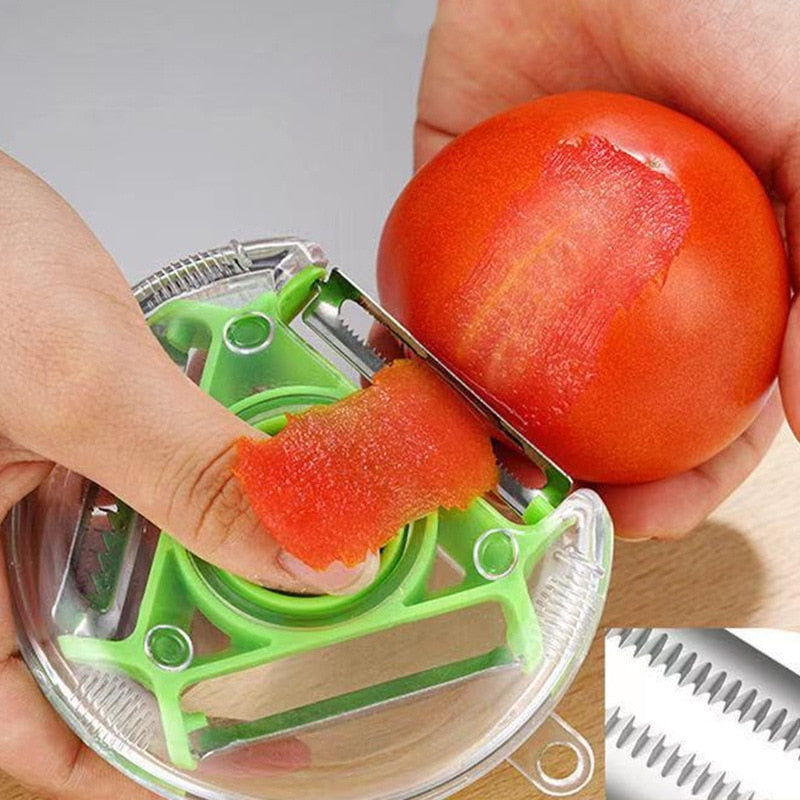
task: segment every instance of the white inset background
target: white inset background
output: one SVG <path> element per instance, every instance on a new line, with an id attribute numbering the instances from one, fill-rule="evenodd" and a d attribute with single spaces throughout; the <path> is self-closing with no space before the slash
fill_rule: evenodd
<path id="1" fill-rule="evenodd" d="M 800 675 L 800 633 L 766 628 L 730 628 L 729 631 L 745 641 L 794 672 Z"/>

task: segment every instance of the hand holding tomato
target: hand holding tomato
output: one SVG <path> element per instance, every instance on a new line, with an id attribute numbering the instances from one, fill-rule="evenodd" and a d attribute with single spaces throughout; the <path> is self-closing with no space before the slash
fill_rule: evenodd
<path id="1" fill-rule="evenodd" d="M 466 4 L 442 0 L 431 35 L 420 92 L 414 157 L 418 168 L 452 138 L 506 108 L 550 94 L 583 89 L 596 89 L 633 94 L 672 106 L 720 133 L 748 160 L 772 195 L 780 218 L 784 215 L 794 278 L 800 266 L 792 246 L 800 232 L 800 76 L 795 69 L 796 31 L 792 30 L 790 10 L 777 3 L 758 12 L 740 7 L 731 13 L 722 3 L 688 4 L 618 2 L 614 3 L 478 2 Z M 664 479 L 627 485 L 617 483 L 599 486 L 621 533 L 629 537 L 680 536 L 694 527 L 746 477 L 763 455 L 782 422 L 779 398 L 772 396 L 751 426 L 724 450 L 701 465 Z M 795 304 L 786 336 L 779 380 L 788 420 L 797 434 L 800 429 L 800 313 Z M 776 319 L 765 318 L 764 327 L 775 331 Z M 712 421 L 716 410 L 710 404 L 707 414 Z"/>

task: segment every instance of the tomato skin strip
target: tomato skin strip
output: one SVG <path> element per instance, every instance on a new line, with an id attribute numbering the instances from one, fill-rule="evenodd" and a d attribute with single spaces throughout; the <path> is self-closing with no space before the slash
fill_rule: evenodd
<path id="1" fill-rule="evenodd" d="M 404 525 L 441 507 L 462 509 L 497 483 L 497 470 L 489 430 L 456 393 L 423 364 L 401 358 L 377 373 L 373 384 L 329 406 L 320 406 L 291 417 L 282 432 L 267 440 L 240 439 L 233 471 L 263 527 L 285 550 L 315 569 L 324 569 L 337 560 L 351 567 L 388 542 Z"/>

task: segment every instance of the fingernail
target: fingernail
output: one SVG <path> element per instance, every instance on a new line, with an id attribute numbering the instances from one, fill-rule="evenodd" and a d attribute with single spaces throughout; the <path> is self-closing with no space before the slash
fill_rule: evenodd
<path id="1" fill-rule="evenodd" d="M 322 570 L 315 570 L 288 552 L 282 550 L 277 559 L 281 567 L 310 590 L 329 595 L 352 595 L 367 587 L 374 579 L 378 571 L 380 560 L 379 555 L 370 553 L 363 563 L 350 568 L 337 561 Z"/>
<path id="2" fill-rule="evenodd" d="M 621 541 L 627 543 L 632 543 L 636 544 L 649 542 L 657 540 L 659 538 L 656 536 L 639 536 L 631 537 L 620 535 L 616 535 L 615 537 L 617 541 Z"/>

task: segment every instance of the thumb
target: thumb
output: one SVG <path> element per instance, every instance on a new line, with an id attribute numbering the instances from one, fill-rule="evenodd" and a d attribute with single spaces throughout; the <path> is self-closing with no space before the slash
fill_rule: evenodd
<path id="1" fill-rule="evenodd" d="M 151 333 L 120 271 L 74 210 L 45 183 L 0 152 L 0 206 L 3 212 L 0 228 L 0 264 L 11 296 L 0 315 L 0 437 L 31 453 L 62 464 L 107 488 L 201 557 L 252 580 L 290 591 L 353 592 L 374 575 L 376 559 L 353 570 L 336 565 L 321 573 L 312 570 L 280 550 L 274 539 L 263 529 L 231 471 L 237 439 L 256 432 L 205 394 L 176 368 Z"/>
<path id="2" fill-rule="evenodd" d="M 93 375 L 92 405 L 86 409 L 84 434 L 74 431 L 67 449 L 56 458 L 113 492 L 200 557 L 258 583 L 293 592 L 351 593 L 375 575 L 375 559 L 351 569 L 336 563 L 324 571 L 314 571 L 281 549 L 260 523 L 231 468 L 236 455 L 236 444 L 240 437 L 261 435 L 203 392 L 182 373 L 161 350 L 146 327 L 135 333 L 116 330 L 106 332 L 115 339 L 114 360 L 102 359 L 102 363 L 114 365 Z"/>

